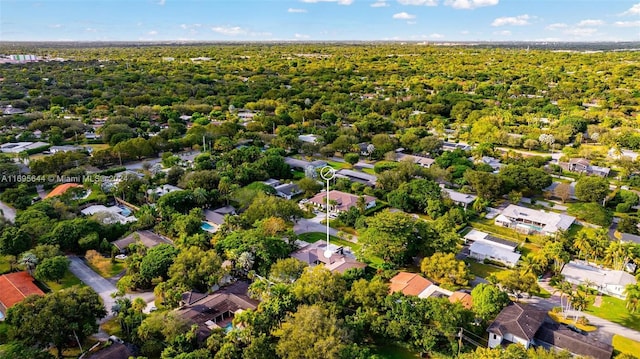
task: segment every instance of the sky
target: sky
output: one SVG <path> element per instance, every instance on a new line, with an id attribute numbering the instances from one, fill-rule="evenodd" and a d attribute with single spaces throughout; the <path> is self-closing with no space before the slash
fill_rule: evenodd
<path id="1" fill-rule="evenodd" d="M 640 2 L 636 0 L 37 0 L 0 0 L 0 41 L 315 41 L 384 40 L 437 42 L 462 41 L 640 41 Z"/>

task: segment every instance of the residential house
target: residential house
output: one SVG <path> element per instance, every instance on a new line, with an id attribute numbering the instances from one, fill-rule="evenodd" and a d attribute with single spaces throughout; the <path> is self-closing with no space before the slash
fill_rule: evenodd
<path id="1" fill-rule="evenodd" d="M 363 172 L 346 169 L 341 169 L 336 172 L 336 178 L 345 178 L 353 182 L 357 182 L 372 187 L 376 186 L 377 180 L 377 176 Z"/>
<path id="2" fill-rule="evenodd" d="M 294 158 L 290 157 L 286 157 L 284 161 L 293 169 L 304 171 L 307 177 L 315 177 L 316 171 L 321 168 L 328 165 L 327 162 L 321 160 L 307 161 Z"/>
<path id="3" fill-rule="evenodd" d="M 205 222 L 210 225 L 202 228 L 212 233 L 216 232 L 225 221 L 225 215 L 236 215 L 236 209 L 232 206 L 225 206 L 214 210 L 208 209 L 204 210 Z"/>
<path id="4" fill-rule="evenodd" d="M 140 243 L 148 248 L 152 248 L 158 245 L 163 244 L 174 244 L 171 240 L 166 237 L 160 235 L 150 230 L 139 230 L 121 239 L 117 240 L 111 243 L 121 252 L 126 251 L 129 245 L 136 243 Z"/>
<path id="5" fill-rule="evenodd" d="M 329 249 L 332 254 L 329 258 L 325 257 L 325 251 L 328 245 L 323 241 L 317 241 L 317 242 L 303 246 L 291 254 L 291 257 L 295 258 L 307 264 L 311 267 L 322 264 L 330 271 L 333 272 L 344 273 L 347 269 L 365 268 L 367 265 L 356 260 L 354 255 L 348 250 L 341 246 L 336 246 L 329 243 Z"/>
<path id="6" fill-rule="evenodd" d="M 305 134 L 303 135 L 299 135 L 298 138 L 301 142 L 315 144 L 319 142 L 317 136 L 313 134 Z"/>
<path id="7" fill-rule="evenodd" d="M 104 224 L 108 224 L 119 223 L 124 224 L 133 222 L 137 221 L 137 218 L 131 215 L 131 210 L 123 206 L 113 206 L 107 207 L 103 205 L 92 205 L 81 210 L 81 213 L 86 216 L 95 216 Z"/>
<path id="8" fill-rule="evenodd" d="M 637 159 L 640 154 L 631 150 L 621 149 L 620 150 L 614 147 L 612 147 L 608 152 L 608 157 L 612 158 L 613 159 L 620 159 L 624 157 L 626 157 L 631 160 L 634 161 Z"/>
<path id="9" fill-rule="evenodd" d="M 162 197 L 164 195 L 169 193 L 178 191 L 182 191 L 183 189 L 173 185 L 167 184 L 165 184 L 153 189 L 146 190 L 149 195 L 154 195 L 158 197 Z"/>
<path id="10" fill-rule="evenodd" d="M 565 326 L 554 322 L 548 317 L 546 310 L 539 309 L 531 305 L 512 303 L 501 311 L 488 328 L 489 335 L 488 346 L 494 348 L 514 343 L 522 345 L 526 348 L 535 347 L 542 347 L 549 350 L 566 350 L 574 355 L 587 356 L 596 359 L 610 359 L 613 352 L 613 346 L 600 342 L 594 337 L 577 333 Z"/>
<path id="11" fill-rule="evenodd" d="M 256 113 L 250 110 L 244 109 L 240 109 L 237 113 L 238 118 L 242 120 L 247 121 L 253 120 L 253 119 L 256 115 Z"/>
<path id="12" fill-rule="evenodd" d="M 54 154 L 64 152 L 74 152 L 87 151 L 90 147 L 92 150 L 91 146 L 86 148 L 82 146 L 67 145 L 64 145 L 60 146 L 51 146 L 48 151 L 52 154 Z"/>
<path id="13" fill-rule="evenodd" d="M 405 296 L 416 296 L 420 298 L 425 298 L 433 296 L 443 296 L 450 297 L 453 293 L 436 285 L 427 279 L 415 273 L 401 272 L 397 274 L 397 275 L 390 279 L 390 293 L 402 292 Z"/>
<path id="14" fill-rule="evenodd" d="M 293 197 L 302 193 L 304 193 L 303 192 L 296 183 L 285 183 L 274 187 L 277 196 L 284 198 L 288 200 L 292 199 Z"/>
<path id="15" fill-rule="evenodd" d="M 85 138 L 85 139 L 90 140 L 95 140 L 101 138 L 101 135 L 94 133 L 96 132 L 90 132 L 88 131 L 83 134 Z"/>
<path id="16" fill-rule="evenodd" d="M 443 142 L 442 149 L 442 150 L 447 151 L 453 151 L 457 149 L 460 149 L 464 151 L 469 151 L 473 148 L 469 145 L 461 143 Z"/>
<path id="17" fill-rule="evenodd" d="M 536 333 L 543 323 L 547 315 L 547 311 L 528 305 L 517 303 L 512 303 L 501 311 L 488 328 L 489 335 L 488 346 L 492 348 L 511 343 L 520 344 L 528 349 L 533 344 Z"/>
<path id="18" fill-rule="evenodd" d="M 249 297 L 248 292 L 249 282 L 238 281 L 211 294 L 206 294 L 193 291 L 187 292 L 182 294 L 181 305 L 176 311 L 179 316 L 191 324 L 198 325 L 197 337 L 199 341 L 203 341 L 210 335 L 212 330 L 218 328 L 222 328 L 227 332 L 233 329 L 232 321 L 235 316 L 245 310 L 250 309 L 256 309 L 259 302 Z"/>
<path id="19" fill-rule="evenodd" d="M 610 172 L 610 168 L 591 165 L 589 160 L 582 158 L 573 158 L 568 162 L 567 169 L 572 172 L 585 174 L 592 175 L 597 175 L 603 177 L 608 177 Z"/>
<path id="20" fill-rule="evenodd" d="M 50 144 L 43 142 L 13 142 L 9 143 L 5 143 L 0 146 L 0 152 L 7 153 L 18 153 L 32 149 L 40 148 L 41 147 L 47 146 Z"/>
<path id="21" fill-rule="evenodd" d="M 477 195 L 467 194 L 463 193 L 452 190 L 453 189 L 442 188 L 443 191 L 447 193 L 448 197 L 457 205 L 462 206 L 466 210 L 477 199 Z"/>
<path id="22" fill-rule="evenodd" d="M 494 173 L 500 170 L 500 169 L 503 165 L 500 161 L 500 160 L 493 157 L 485 156 L 484 156 L 477 162 L 482 163 L 483 163 L 490 166 L 494 171 Z"/>
<path id="23" fill-rule="evenodd" d="M 452 304 L 453 303 L 459 302 L 465 309 L 471 309 L 473 306 L 473 302 L 472 297 L 469 293 L 461 291 L 455 291 L 449 296 L 449 300 Z"/>
<path id="24" fill-rule="evenodd" d="M 370 148 L 371 144 L 366 142 L 361 142 L 363 143 L 358 143 L 359 152 L 361 156 L 367 156 L 371 155 L 371 153 L 370 149 L 376 150 L 375 149 L 375 147 L 371 146 Z"/>
<path id="25" fill-rule="evenodd" d="M 8 105 L 4 107 L 0 107 L 1 112 L 0 113 L 2 115 L 12 115 L 21 114 L 25 113 L 25 111 L 21 109 L 17 108 L 15 108 L 11 105 Z"/>
<path id="26" fill-rule="evenodd" d="M 337 212 L 343 212 L 357 206 L 360 197 L 364 199 L 365 210 L 376 206 L 376 201 L 375 197 L 366 195 L 362 196 L 355 195 L 335 190 L 331 190 L 328 195 L 330 208 L 330 211 Z M 327 204 L 327 192 L 324 191 L 309 199 L 309 202 L 324 209 Z"/>
<path id="27" fill-rule="evenodd" d="M 599 267 L 594 264 L 584 261 L 571 261 L 565 264 L 561 272 L 567 282 L 577 285 L 586 285 L 604 294 L 610 295 L 618 298 L 625 299 L 626 297 L 625 289 L 628 284 L 636 284 L 637 281 L 633 275 L 624 271 L 604 268 Z"/>
<path id="28" fill-rule="evenodd" d="M 66 183 L 59 185 L 46 195 L 45 198 L 46 199 L 62 195 L 72 188 L 85 188 L 81 185 L 76 183 Z"/>
<path id="29" fill-rule="evenodd" d="M 5 274 L 0 276 L 0 321 L 3 321 L 6 316 L 7 310 L 27 297 L 33 295 L 43 296 L 44 292 L 34 283 L 34 278 L 26 271 Z"/>
<path id="30" fill-rule="evenodd" d="M 496 217 L 495 224 L 499 226 L 512 228 L 519 232 L 529 234 L 541 234 L 552 235 L 556 233 L 560 230 L 565 231 L 574 223 L 575 217 L 570 216 L 553 212 L 532 209 L 511 204 L 503 210 L 501 214 Z"/>
<path id="31" fill-rule="evenodd" d="M 427 157 L 413 155 L 400 153 L 396 157 L 398 161 L 410 161 L 421 166 L 422 167 L 426 168 L 430 168 L 433 163 L 435 163 L 435 160 Z"/>
<path id="32" fill-rule="evenodd" d="M 466 243 L 472 242 L 469 248 L 469 257 L 481 261 L 486 259 L 502 263 L 509 267 L 512 267 L 516 265 L 521 255 L 515 251 L 518 246 L 518 243 L 513 242 L 494 237 L 484 232 L 473 229 L 464 237 Z"/>

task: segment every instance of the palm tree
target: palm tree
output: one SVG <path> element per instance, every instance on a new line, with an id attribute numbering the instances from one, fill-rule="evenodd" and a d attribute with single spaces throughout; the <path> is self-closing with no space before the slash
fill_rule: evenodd
<path id="1" fill-rule="evenodd" d="M 584 253 L 585 255 L 590 252 L 591 247 L 590 240 L 587 235 L 585 231 L 579 231 L 576 236 L 574 240 L 573 247 L 579 250 L 579 255 L 577 256 L 581 259 Z"/>
<path id="2" fill-rule="evenodd" d="M 25 252 L 22 256 L 19 262 L 19 264 L 24 265 L 29 273 L 29 274 L 33 275 L 33 271 L 38 263 L 38 259 L 34 254 L 30 252 Z"/>
<path id="3" fill-rule="evenodd" d="M 563 299 L 565 295 L 572 293 L 573 289 L 571 284 L 563 280 L 558 285 L 555 292 L 559 292 L 560 294 L 560 302 L 561 310 L 564 314 L 565 319 L 566 317 L 566 311 L 568 310 L 569 304 L 569 298 L 567 298 L 567 302 L 565 307 L 565 305 L 563 305 Z"/>
<path id="4" fill-rule="evenodd" d="M 204 206 L 208 201 L 208 194 L 206 190 L 200 187 L 197 188 L 192 191 L 193 194 L 194 202 L 201 208 L 205 207 Z"/>
<path id="5" fill-rule="evenodd" d="M 570 299 L 571 304 L 578 312 L 575 316 L 575 322 L 577 322 L 579 315 L 579 313 L 583 311 L 588 305 L 588 301 L 586 295 L 583 294 L 578 291 L 572 293 Z"/>
<path id="6" fill-rule="evenodd" d="M 626 301 L 626 307 L 630 313 L 635 313 L 640 307 L 640 284 L 630 284 L 625 287 Z"/>

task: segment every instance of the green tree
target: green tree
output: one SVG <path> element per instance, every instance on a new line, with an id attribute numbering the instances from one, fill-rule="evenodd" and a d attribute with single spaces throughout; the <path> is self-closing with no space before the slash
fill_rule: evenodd
<path id="1" fill-rule="evenodd" d="M 575 194 L 578 199 L 585 202 L 593 202 L 601 204 L 606 197 L 609 191 L 609 181 L 605 178 L 594 176 L 582 176 L 577 182 L 575 188 Z"/>
<path id="2" fill-rule="evenodd" d="M 342 321 L 326 309 L 318 305 L 300 306 L 296 312 L 285 320 L 273 334 L 278 340 L 276 347 L 276 352 L 281 358 L 290 359 L 338 359 L 342 357 L 341 353 L 349 342 L 349 337 L 347 332 L 343 327 Z"/>
<path id="3" fill-rule="evenodd" d="M 2 233 L 0 236 L 0 254 L 9 255 L 18 255 L 23 252 L 27 250 L 31 247 L 31 241 L 29 237 L 26 232 L 21 229 L 11 226 L 7 226 L 2 229 Z"/>
<path id="4" fill-rule="evenodd" d="M 308 266 L 307 264 L 295 258 L 285 258 L 279 260 L 272 265 L 269 272 L 269 278 L 271 281 L 283 283 L 292 283 L 296 281 L 303 274 L 305 270 Z"/>
<path id="5" fill-rule="evenodd" d="M 490 173 L 470 170 L 467 170 L 464 174 L 464 178 L 477 192 L 478 196 L 486 200 L 491 200 L 496 199 L 499 195 L 503 193 L 503 182 L 500 177 Z"/>
<path id="6" fill-rule="evenodd" d="M 64 349 L 76 344 L 76 338 L 81 341 L 90 335 L 98 331 L 98 324 L 97 320 L 103 318 L 107 314 L 99 297 L 90 287 L 74 287 L 46 295 L 42 297 L 32 295 L 8 310 L 6 323 L 10 325 L 15 338 L 24 342 L 44 349 L 52 345 L 56 348 L 58 358 L 62 358 Z"/>
<path id="7" fill-rule="evenodd" d="M 359 154 L 355 153 L 348 153 L 344 155 L 344 158 L 345 162 L 350 163 L 348 164 L 355 165 L 359 160 Z"/>
<path id="8" fill-rule="evenodd" d="M 222 260 L 214 250 L 204 251 L 198 247 L 193 246 L 181 251 L 174 260 L 167 273 L 171 279 L 170 282 L 179 287 L 187 289 L 194 289 L 205 292 L 212 286 L 220 281 L 227 271 L 222 268 Z"/>
<path id="9" fill-rule="evenodd" d="M 510 301 L 506 293 L 503 292 L 495 286 L 490 284 L 481 283 L 472 290 L 471 294 L 473 301 L 473 310 L 480 319 L 487 320 L 495 317 Z"/>
<path id="10" fill-rule="evenodd" d="M 140 263 L 140 275 L 144 278 L 149 281 L 155 278 L 160 277 L 166 280 L 169 269 L 179 252 L 179 250 L 169 244 L 161 244 L 150 249 Z"/>
<path id="11" fill-rule="evenodd" d="M 426 276 L 442 286 L 450 288 L 461 286 L 464 287 L 468 285 L 471 278 L 471 274 L 468 269 L 465 262 L 455 259 L 455 255 L 452 253 L 444 253 L 438 252 L 430 257 L 424 258 L 421 264 L 421 270 Z"/>
<path id="12" fill-rule="evenodd" d="M 69 266 L 69 261 L 66 257 L 62 256 L 57 256 L 55 257 L 47 258 L 40 262 L 37 266 L 35 272 L 35 277 L 41 280 L 46 281 L 58 281 L 63 278 Z"/>
<path id="13" fill-rule="evenodd" d="M 293 285 L 292 292 L 299 301 L 307 304 L 311 304 L 329 302 L 333 302 L 341 300 L 346 290 L 346 283 L 340 274 L 333 273 L 321 265 L 306 269 L 297 281 Z"/>

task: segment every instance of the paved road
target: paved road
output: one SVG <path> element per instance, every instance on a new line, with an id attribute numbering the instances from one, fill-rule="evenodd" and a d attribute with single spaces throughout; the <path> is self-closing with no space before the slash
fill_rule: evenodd
<path id="1" fill-rule="evenodd" d="M 111 297 L 111 294 L 117 291 L 116 287 L 108 280 L 102 277 L 85 264 L 81 258 L 73 256 L 69 256 L 70 262 L 70 271 L 84 283 L 94 289 L 102 299 L 108 313 L 107 317 L 103 318 L 101 321 L 102 324 L 112 316 L 111 309 L 115 303 L 115 299 Z M 125 296 L 131 299 L 139 297 L 143 298 L 147 303 L 151 302 L 155 299 L 153 292 L 145 292 L 143 293 L 129 294 Z"/>
<path id="2" fill-rule="evenodd" d="M 321 232 L 326 233 L 326 225 L 312 220 L 313 219 L 300 219 L 294 226 L 294 233 L 299 234 L 313 232 Z M 338 230 L 330 227 L 329 231 L 332 236 L 337 236 Z"/>
<path id="3" fill-rule="evenodd" d="M 8 205 L 2 202 L 0 202 L 0 211 L 2 211 L 2 216 L 10 222 L 13 223 L 15 222 L 16 212 L 16 210 Z"/>

